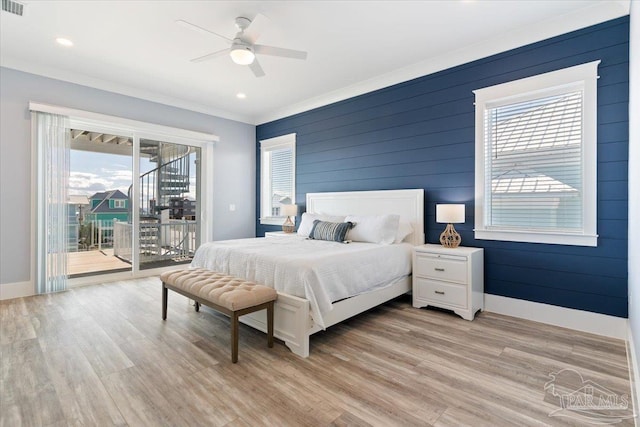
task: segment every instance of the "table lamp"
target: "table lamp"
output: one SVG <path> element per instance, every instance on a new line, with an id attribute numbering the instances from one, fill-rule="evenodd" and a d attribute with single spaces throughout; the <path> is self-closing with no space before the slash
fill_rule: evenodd
<path id="1" fill-rule="evenodd" d="M 294 218 L 297 214 L 297 205 L 293 204 L 282 205 L 282 213 L 287 217 L 282 227 L 284 233 L 293 233 L 295 230 L 295 225 L 291 218 L 293 216 Z"/>
<path id="2" fill-rule="evenodd" d="M 446 223 L 447 225 L 445 229 L 440 236 L 440 243 L 444 246 L 450 248 L 455 248 L 459 246 L 461 242 L 461 236 L 456 231 L 453 225 L 455 223 L 465 223 L 465 204 L 436 204 L 436 223 Z"/>

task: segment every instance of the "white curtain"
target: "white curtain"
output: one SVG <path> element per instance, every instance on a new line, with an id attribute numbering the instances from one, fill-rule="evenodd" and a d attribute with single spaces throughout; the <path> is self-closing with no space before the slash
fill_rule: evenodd
<path id="1" fill-rule="evenodd" d="M 70 143 L 68 117 L 64 116 L 39 112 L 33 112 L 32 117 L 35 123 L 37 158 L 37 232 L 36 290 L 39 294 L 61 291 L 67 289 L 67 258 L 69 234 L 68 229 L 69 214 L 67 200 L 67 194 L 69 171 Z"/>

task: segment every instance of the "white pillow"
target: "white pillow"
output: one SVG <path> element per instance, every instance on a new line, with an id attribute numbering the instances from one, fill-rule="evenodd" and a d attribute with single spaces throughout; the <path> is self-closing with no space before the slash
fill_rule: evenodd
<path id="1" fill-rule="evenodd" d="M 330 222 L 344 222 L 345 217 L 332 215 L 320 214 L 309 213 L 305 212 L 302 215 L 300 224 L 296 233 L 301 236 L 308 237 L 312 229 L 314 220 L 318 220 Z"/>
<path id="2" fill-rule="evenodd" d="M 413 228 L 410 222 L 402 220 L 400 220 L 397 232 L 395 238 L 394 243 L 401 243 L 407 236 L 413 232 Z"/>
<path id="3" fill-rule="evenodd" d="M 348 215 L 345 219 L 346 222 L 351 222 L 355 223 L 354 227 L 350 230 L 347 236 L 349 240 L 363 242 L 367 242 L 383 244 L 390 244 L 394 242 L 399 226 L 399 215 Z"/>

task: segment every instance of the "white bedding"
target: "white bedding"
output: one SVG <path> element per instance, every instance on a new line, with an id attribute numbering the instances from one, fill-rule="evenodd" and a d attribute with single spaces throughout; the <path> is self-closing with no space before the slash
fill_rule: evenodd
<path id="1" fill-rule="evenodd" d="M 333 302 L 389 285 L 411 273 L 411 245 L 407 243 L 385 245 L 355 242 L 347 244 L 292 237 L 283 238 L 261 238 L 232 240 L 207 243 L 199 247 L 190 266 L 203 268 L 248 279 L 260 284 L 272 287 L 281 292 L 309 300 L 313 319 L 320 326 L 324 329 L 323 314 L 331 311 Z"/>

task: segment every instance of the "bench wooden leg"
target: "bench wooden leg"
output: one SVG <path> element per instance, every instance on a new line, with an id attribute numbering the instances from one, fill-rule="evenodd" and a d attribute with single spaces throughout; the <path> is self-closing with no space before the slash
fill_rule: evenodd
<path id="1" fill-rule="evenodd" d="M 269 348 L 273 347 L 273 340 L 274 318 L 274 303 L 272 300 L 267 307 L 267 330 L 268 346 Z"/>
<path id="2" fill-rule="evenodd" d="M 167 315 L 167 307 L 168 291 L 168 287 L 167 289 L 164 283 L 162 285 L 162 319 L 166 321 Z"/>
<path id="3" fill-rule="evenodd" d="M 196 311 L 199 311 L 200 307 L 203 303 L 215 310 L 230 317 L 231 337 L 231 357 L 232 363 L 238 363 L 239 341 L 239 317 L 242 315 L 265 309 L 267 310 L 267 331 L 268 347 L 274 347 L 274 325 L 275 301 L 266 302 L 235 311 L 231 310 L 227 307 L 218 305 L 206 299 L 203 299 L 190 293 L 175 287 L 175 285 L 162 282 L 162 319 L 166 320 L 167 316 L 168 296 L 168 290 L 170 289 L 193 300 Z"/>
<path id="4" fill-rule="evenodd" d="M 232 351 L 231 355 L 232 363 L 237 363 L 238 359 L 238 332 L 239 324 L 238 320 L 239 316 L 236 312 L 233 312 L 231 318 L 231 341 Z"/>

